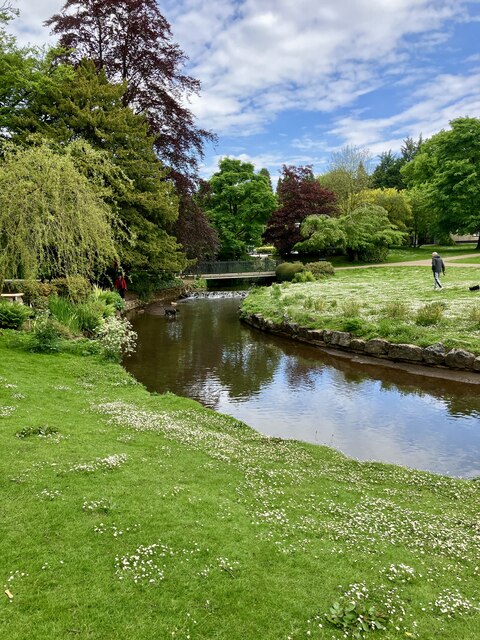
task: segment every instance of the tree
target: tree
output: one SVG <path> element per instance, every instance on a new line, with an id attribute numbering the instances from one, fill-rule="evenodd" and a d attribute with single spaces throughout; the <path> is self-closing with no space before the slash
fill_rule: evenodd
<path id="1" fill-rule="evenodd" d="M 154 151 L 152 137 L 148 135 L 148 126 L 144 118 L 123 105 L 124 86 L 110 83 L 103 72 L 97 72 L 92 61 L 83 60 L 74 68 L 59 64 L 54 50 L 43 61 L 43 75 L 48 80 L 31 85 L 27 98 L 20 107 L 5 115 L 4 122 L 14 142 L 27 146 L 39 138 L 53 141 L 62 145 L 69 144 L 73 141 L 85 140 L 102 154 L 94 154 L 80 144 L 75 145 L 73 157 L 78 169 L 91 179 L 97 187 L 105 185 L 111 190 L 105 200 L 116 210 L 127 234 L 118 235 L 120 257 L 125 268 L 179 271 L 185 264 L 184 255 L 175 239 L 169 232 L 178 217 L 178 201 L 171 183 L 165 179 L 165 171 Z"/>
<path id="2" fill-rule="evenodd" d="M 358 194 L 358 202 L 359 206 L 363 204 L 372 204 L 377 205 L 386 210 L 390 221 L 395 227 L 403 231 L 411 230 L 412 214 L 410 203 L 406 192 L 398 190 L 394 188 L 384 188 L 382 189 L 368 189 L 363 191 Z"/>
<path id="3" fill-rule="evenodd" d="M 321 186 L 314 176 L 310 166 L 298 167 L 284 165 L 277 187 L 278 207 L 269 219 L 263 237 L 266 244 L 272 244 L 283 255 L 290 254 L 295 245 L 303 239 L 300 231 L 300 225 L 308 215 L 335 215 L 337 211 L 335 194 Z"/>
<path id="4" fill-rule="evenodd" d="M 78 171 L 68 154 L 56 154 L 47 147 L 43 146 L 24 150 L 6 150 L 0 170 L 0 283 L 7 275 L 28 278 L 82 275 L 86 277 L 96 277 L 113 261 L 117 259 L 113 239 L 111 210 L 91 186 L 87 178 Z"/>
<path id="5" fill-rule="evenodd" d="M 230 158 L 223 158 L 219 163 L 219 171 L 214 174 L 209 182 L 209 192 L 205 204 L 207 216 L 218 233 L 220 245 L 219 252 L 219 257 L 226 259 L 238 258 L 246 254 L 250 248 L 259 245 L 266 221 L 274 210 L 276 205 L 276 200 L 266 176 L 255 172 L 253 164 Z"/>
<path id="6" fill-rule="evenodd" d="M 386 211 L 381 207 L 374 205 L 365 205 L 355 209 L 350 213 L 337 218 L 327 218 L 323 216 L 309 216 L 302 225 L 301 230 L 303 236 L 307 239 L 295 246 L 299 250 L 307 250 L 311 252 L 322 252 L 326 250 L 341 249 L 345 250 L 351 261 L 362 260 L 371 262 L 384 260 L 389 246 L 401 243 L 404 234 L 395 228 L 390 222 Z"/>
<path id="7" fill-rule="evenodd" d="M 379 162 L 372 175 L 372 187 L 377 188 L 394 188 L 401 190 L 407 188 L 400 169 L 408 162 L 412 160 L 418 152 L 422 143 L 422 137 L 421 135 L 416 143 L 411 137 L 407 137 L 403 142 L 400 156 L 396 156 L 390 151 L 382 153 L 379 157 Z"/>
<path id="8" fill-rule="evenodd" d="M 340 151 L 332 153 L 330 162 L 329 171 L 319 177 L 318 180 L 322 186 L 336 194 L 338 204 L 338 208 L 341 213 L 346 213 L 354 209 L 357 205 L 356 194 L 370 186 L 370 177 L 367 170 L 371 159 L 369 151 L 355 146 L 345 146 Z"/>
<path id="9" fill-rule="evenodd" d="M 189 96 L 198 93 L 200 88 L 199 82 L 181 71 L 187 59 L 179 46 L 171 41 L 172 36 L 169 23 L 161 13 L 155 0 L 66 0 L 60 13 L 54 15 L 46 22 L 60 38 L 60 45 L 67 50 L 67 59 L 76 65 L 83 57 L 92 60 L 98 70 L 103 70 L 109 80 L 114 83 L 125 83 L 124 104 L 147 118 L 150 132 L 154 137 L 156 150 L 165 165 L 180 174 L 194 178 L 197 172 L 198 157 L 202 156 L 204 142 L 214 138 L 210 133 L 196 127 L 194 117 L 187 105 Z"/>
<path id="10" fill-rule="evenodd" d="M 451 130 L 443 130 L 422 144 L 420 150 L 410 163 L 405 164 L 402 172 L 409 187 L 419 187 L 424 191 L 439 229 L 447 233 L 476 233 L 480 231 L 480 119 L 464 117 L 450 121 Z M 476 249 L 480 249 L 480 237 Z"/>

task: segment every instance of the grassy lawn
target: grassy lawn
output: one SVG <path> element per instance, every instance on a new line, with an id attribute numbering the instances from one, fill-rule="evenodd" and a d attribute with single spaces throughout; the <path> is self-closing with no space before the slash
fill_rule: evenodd
<path id="1" fill-rule="evenodd" d="M 444 290 L 434 292 L 432 272 L 429 267 L 413 267 L 374 267 L 367 269 L 337 271 L 334 277 L 312 283 L 275 285 L 257 289 L 244 300 L 243 308 L 246 313 L 261 313 L 264 317 L 277 321 L 287 318 L 309 328 L 325 328 L 348 331 L 364 338 L 381 337 L 397 343 L 410 343 L 425 346 L 441 341 L 449 348 L 464 348 L 480 355 L 480 294 L 469 290 L 470 286 L 480 283 L 480 268 L 447 267 L 446 274 L 443 278 Z"/>
<path id="2" fill-rule="evenodd" d="M 467 254 L 471 254 L 476 252 L 476 243 L 469 243 L 462 245 L 445 246 L 435 245 L 427 245 L 416 248 L 410 247 L 395 247 L 389 250 L 389 252 L 386 263 L 423 260 L 431 258 L 432 251 L 437 251 L 443 258 L 447 258 L 461 256 Z M 355 264 L 347 260 L 345 256 L 335 256 L 327 259 L 335 266 L 351 266 Z M 363 265 L 368 263 L 359 262 L 354 265 Z"/>
<path id="3" fill-rule="evenodd" d="M 386 638 L 478 638 L 480 553 L 478 503 L 480 484 L 376 463 L 359 463 L 327 448 L 264 437 L 232 419 L 209 411 L 186 399 L 149 394 L 120 367 L 89 356 L 33 354 L 7 346 L 11 333 L 0 336 L 0 389 L 1 505 L 0 568 L 4 593 L 0 602 L 0 637 L 11 640 L 122 639 L 284 640 L 306 638 L 344 638 L 343 631 L 324 616 L 337 601 L 333 620 L 345 624 L 351 638 L 362 614 L 367 629 L 378 623 L 387 629 L 373 635 Z M 342 606 L 353 601 L 354 618 Z M 349 280 L 340 275 L 335 281 L 347 287 Z"/>

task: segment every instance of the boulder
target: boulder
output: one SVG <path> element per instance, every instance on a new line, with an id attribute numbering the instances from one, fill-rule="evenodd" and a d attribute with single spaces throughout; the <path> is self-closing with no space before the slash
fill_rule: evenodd
<path id="1" fill-rule="evenodd" d="M 423 362 L 423 349 L 419 346 L 408 344 L 390 344 L 388 352 L 388 357 L 393 360 L 400 360 L 410 362 Z"/>
<path id="2" fill-rule="evenodd" d="M 328 329 L 325 329 L 323 332 L 323 340 L 326 344 L 330 344 L 333 331 Z"/>
<path id="3" fill-rule="evenodd" d="M 445 346 L 441 343 L 437 343 L 427 347 L 423 350 L 423 354 L 424 360 L 427 364 L 436 365 L 443 365 L 445 361 L 445 357 L 446 351 Z"/>
<path id="4" fill-rule="evenodd" d="M 369 340 L 365 343 L 365 352 L 370 355 L 377 356 L 383 356 L 387 355 L 390 345 L 388 341 L 381 339 L 376 338 Z"/>
<path id="5" fill-rule="evenodd" d="M 365 350 L 365 344 L 366 344 L 365 340 L 357 338 L 353 338 L 352 340 L 351 338 L 350 348 L 354 351 L 360 352 L 364 352 Z"/>
<path id="6" fill-rule="evenodd" d="M 473 369 L 473 365 L 475 360 L 474 354 L 462 349 L 453 349 L 447 353 L 445 357 L 445 363 L 448 367 L 458 369 Z"/>
<path id="7" fill-rule="evenodd" d="M 338 346 L 344 348 L 349 348 L 351 343 L 351 337 L 350 333 L 341 331 L 333 331 L 331 335 L 331 346 Z"/>
<path id="8" fill-rule="evenodd" d="M 477 356 L 474 361 L 473 366 L 473 370 L 479 372 L 480 372 L 480 356 Z"/>

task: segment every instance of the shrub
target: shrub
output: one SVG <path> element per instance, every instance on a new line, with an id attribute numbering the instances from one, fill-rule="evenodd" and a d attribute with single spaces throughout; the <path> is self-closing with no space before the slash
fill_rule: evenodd
<path id="1" fill-rule="evenodd" d="M 278 265 L 275 272 L 277 280 L 281 282 L 288 281 L 292 281 L 296 273 L 298 273 L 304 270 L 304 265 L 300 262 L 285 262 Z"/>
<path id="2" fill-rule="evenodd" d="M 304 270 L 296 273 L 293 278 L 291 282 L 298 283 L 315 282 L 316 278 L 315 277 L 310 271 Z"/>
<path id="3" fill-rule="evenodd" d="M 96 331 L 102 323 L 107 306 L 102 300 L 93 300 L 76 306 L 77 325 L 80 331 L 89 336 L 93 336 Z"/>
<path id="4" fill-rule="evenodd" d="M 17 302 L 12 303 L 10 302 L 0 301 L 0 328 L 19 329 L 27 318 L 31 316 L 31 310 L 24 305 Z"/>
<path id="5" fill-rule="evenodd" d="M 23 293 L 23 299 L 26 304 L 35 308 L 46 308 L 48 301 L 48 297 L 54 293 L 55 289 L 50 283 L 46 283 L 31 279 L 29 280 L 14 280 L 9 286 L 9 290 Z"/>
<path id="6" fill-rule="evenodd" d="M 344 301 L 342 305 L 343 316 L 350 318 L 358 316 L 360 311 L 360 305 L 356 300 L 350 299 Z"/>
<path id="7" fill-rule="evenodd" d="M 318 261 L 304 264 L 306 270 L 311 272 L 315 277 L 319 278 L 329 276 L 335 274 L 335 270 L 331 262 L 325 261 Z"/>
<path id="8" fill-rule="evenodd" d="M 480 328 L 480 306 L 476 305 L 470 309 L 469 316 L 469 320 L 478 328 Z"/>
<path id="9" fill-rule="evenodd" d="M 90 295 L 90 300 L 99 300 L 103 302 L 108 306 L 113 307 L 114 310 L 121 311 L 125 308 L 125 302 L 117 291 L 113 291 L 100 288 L 101 287 L 94 286 L 92 291 Z"/>
<path id="10" fill-rule="evenodd" d="M 174 273 L 152 273 L 145 271 L 139 271 L 130 273 L 131 287 L 138 295 L 142 300 L 146 301 L 150 299 L 155 292 L 180 285 L 181 281 L 175 277 Z"/>
<path id="11" fill-rule="evenodd" d="M 54 352 L 59 350 L 61 333 L 62 333 L 61 326 L 56 319 L 52 318 L 48 312 L 46 312 L 37 316 L 37 317 L 33 325 L 33 330 L 30 339 L 29 349 L 32 351 L 44 353 Z"/>
<path id="12" fill-rule="evenodd" d="M 69 329 L 73 333 L 78 333 L 80 330 L 78 325 L 77 308 L 72 302 L 65 298 L 56 295 L 48 298 L 48 309 L 52 317 L 56 319 L 61 324 Z"/>
<path id="13" fill-rule="evenodd" d="M 422 326 L 430 326 L 438 324 L 442 320 L 445 307 L 445 303 L 441 302 L 432 302 L 434 303 L 427 304 L 422 307 L 417 311 L 415 319 L 415 324 Z"/>
<path id="14" fill-rule="evenodd" d="M 68 276 L 64 278 L 59 278 L 51 280 L 50 284 L 54 287 L 59 296 L 68 298 L 72 301 L 78 303 L 86 301 L 91 292 L 91 286 L 87 279 L 81 276 Z"/>
<path id="15" fill-rule="evenodd" d="M 133 331 L 130 322 L 124 318 L 109 317 L 97 330 L 96 335 L 101 347 L 104 357 L 109 360 L 120 361 L 122 355 L 133 352 L 135 349 L 137 334 Z"/>

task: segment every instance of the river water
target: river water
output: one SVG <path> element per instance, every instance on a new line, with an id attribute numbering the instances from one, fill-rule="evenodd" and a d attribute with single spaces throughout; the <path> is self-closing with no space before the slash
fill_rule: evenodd
<path id="1" fill-rule="evenodd" d="M 416 375 L 406 371 L 352 361 L 347 358 L 327 354 L 313 347 L 266 334 L 240 323 L 237 312 L 242 299 L 235 296 L 189 299 L 178 304 L 179 312 L 174 320 L 166 318 L 160 306 L 152 305 L 143 312 L 131 314 L 130 319 L 139 336 L 137 352 L 125 360 L 125 367 L 152 392 L 170 392 L 195 399 L 204 405 L 239 419 L 264 434 L 327 445 L 357 459 L 383 461 L 454 476 L 467 477 L 480 476 L 480 386 Z"/>

